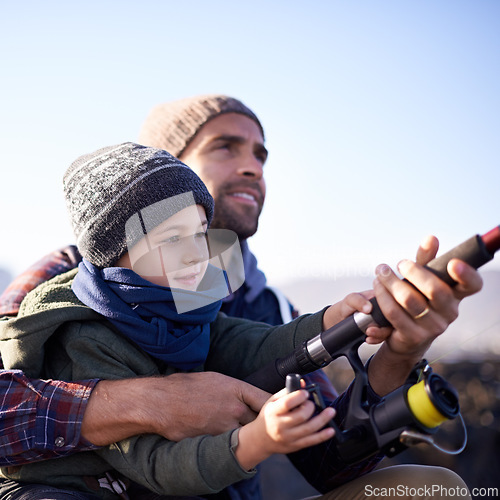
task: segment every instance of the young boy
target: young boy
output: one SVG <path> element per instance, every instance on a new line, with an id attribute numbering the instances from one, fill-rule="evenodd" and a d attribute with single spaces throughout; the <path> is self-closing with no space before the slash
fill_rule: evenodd
<path id="1" fill-rule="evenodd" d="M 71 381 L 92 378 L 115 379 L 172 374 L 181 371 L 216 371 L 242 379 L 277 358 L 287 355 L 296 347 L 357 310 L 369 312 L 370 304 L 362 294 L 351 294 L 342 301 L 318 313 L 301 317 L 287 325 L 275 327 L 218 314 L 221 301 L 239 283 L 237 259 L 229 248 L 214 252 L 215 242 L 205 235 L 213 214 L 213 201 L 204 184 L 188 167 L 164 151 L 128 143 L 99 150 L 76 160 L 64 175 L 64 189 L 78 248 L 84 259 L 77 270 L 58 276 L 34 289 L 23 302 L 17 318 L 2 322 L 0 327 L 1 353 L 6 368 L 23 370 L 29 376 Z M 3 467 L 2 498 L 49 498 L 29 494 L 34 483 L 64 488 L 67 492 L 50 498 L 128 498 L 141 499 L 187 497 L 216 494 L 236 482 L 252 477 L 256 465 L 274 453 L 289 453 L 307 448 L 307 461 L 313 471 L 326 470 L 327 477 L 318 478 L 322 491 L 354 477 L 352 471 L 345 477 L 345 465 L 337 462 L 334 448 L 327 445 L 334 432 L 326 425 L 335 413 L 330 407 L 313 417 L 314 409 L 304 390 L 288 394 L 282 392 L 271 397 L 253 422 L 216 436 L 204 435 L 174 443 L 157 434 L 143 434 L 94 451 L 17 467 Z M 374 467 L 381 456 L 353 467 L 357 475 Z M 335 403 L 342 419 L 348 394 L 343 394 Z M 384 340 L 381 329 L 367 330 L 374 343 Z M 371 403 L 380 399 L 371 393 Z"/>
<path id="2" fill-rule="evenodd" d="M 57 277 L 34 290 L 24 301 L 18 318 L 3 324 L 2 356 L 6 366 L 23 369 L 30 375 L 72 380 L 98 377 L 112 379 L 168 374 L 188 370 L 212 370 L 243 378 L 277 357 L 288 354 L 297 345 L 321 332 L 323 313 L 307 316 L 280 328 L 219 315 L 220 300 L 230 292 L 232 269 L 221 270 L 210 264 L 206 232 L 213 214 L 213 200 L 200 179 L 186 166 L 166 152 L 126 142 L 82 157 L 71 165 L 64 177 L 65 195 L 79 250 L 84 258 L 78 269 Z M 201 436 L 175 443 L 156 435 L 141 435 L 93 452 L 3 470 L 4 477 L 23 483 L 40 483 L 78 490 L 105 498 L 117 497 L 108 488 L 117 472 L 124 486 L 134 482 L 160 495 L 197 495 L 214 493 L 237 481 L 251 477 L 257 464 L 274 453 L 290 453 L 332 438 L 333 430 L 325 426 L 335 413 L 332 407 L 313 417 L 313 406 L 304 390 L 287 395 L 280 393 L 270 398 L 255 421 L 231 432 L 216 436 Z M 362 295 L 355 294 L 329 309 L 330 318 L 337 321 L 369 303 Z"/>

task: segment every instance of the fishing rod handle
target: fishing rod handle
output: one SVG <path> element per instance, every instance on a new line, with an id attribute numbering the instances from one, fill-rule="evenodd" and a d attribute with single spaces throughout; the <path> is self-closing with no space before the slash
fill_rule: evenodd
<path id="1" fill-rule="evenodd" d="M 426 267 L 442 280 L 450 286 L 454 286 L 458 283 L 451 277 L 447 271 L 447 265 L 451 259 L 456 258 L 461 260 L 467 263 L 474 268 L 477 269 L 488 262 L 493 259 L 494 252 L 489 251 L 482 237 L 478 235 L 475 235 L 444 254 L 428 263 Z"/>
<path id="2" fill-rule="evenodd" d="M 437 258 L 429 262 L 425 267 L 450 286 L 453 287 L 458 284 L 449 274 L 447 270 L 447 266 L 451 259 L 456 258 L 465 262 L 476 269 L 493 259 L 495 251 L 500 250 L 500 225 L 482 236 L 476 235 L 463 242 Z M 384 316 L 375 298 L 370 301 L 373 307 L 370 315 L 378 326 L 391 326 L 389 321 Z"/>

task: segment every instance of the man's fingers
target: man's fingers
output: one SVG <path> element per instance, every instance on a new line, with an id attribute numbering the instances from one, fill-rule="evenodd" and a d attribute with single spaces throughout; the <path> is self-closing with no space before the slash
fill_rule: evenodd
<path id="1" fill-rule="evenodd" d="M 425 265 L 433 259 L 434 259 L 437 253 L 439 247 L 439 243 L 436 237 L 432 236 L 427 236 L 421 243 L 417 251 L 416 262 L 421 265 Z"/>
<path id="2" fill-rule="evenodd" d="M 240 424 L 244 425 L 254 420 L 264 404 L 270 398 L 271 394 L 243 381 L 239 381 L 239 397 L 245 406 L 240 416 Z"/>
<path id="3" fill-rule="evenodd" d="M 377 300 L 385 316 L 395 329 L 405 333 L 401 338 L 406 349 L 410 349 L 417 344 L 426 342 L 429 338 L 432 339 L 444 331 L 449 323 L 456 318 L 458 307 L 458 302 L 453 295 L 450 288 L 429 271 L 425 270 L 424 282 L 429 278 L 433 283 L 433 287 L 427 289 L 427 285 L 419 281 L 417 285 L 430 295 L 433 299 L 428 302 L 421 292 L 409 283 L 401 280 L 390 270 L 379 273 L 374 283 L 374 288 L 376 292 Z M 443 287 L 443 293 L 436 298 L 434 292 L 438 287 Z M 412 263 L 416 267 L 423 271 L 422 267 Z"/>
<path id="4" fill-rule="evenodd" d="M 377 279 L 374 284 L 376 290 L 378 294 L 379 305 L 382 307 L 380 294 L 382 290 L 377 286 L 380 282 L 386 290 L 391 293 L 389 297 L 384 293 L 386 307 L 394 309 L 398 303 L 408 314 L 412 318 L 418 315 L 425 310 L 428 304 L 425 296 L 425 290 L 430 287 L 426 286 L 423 290 L 418 291 L 410 284 L 398 278 L 392 270 L 386 265 L 381 265 L 376 268 Z M 409 267 L 412 267 L 413 275 L 417 274 L 420 279 L 419 284 L 423 283 L 428 279 L 433 277 L 430 272 L 424 273 L 418 273 L 417 266 L 409 261 L 402 261 L 398 266 L 401 273 L 406 277 L 410 275 Z"/>
<path id="5" fill-rule="evenodd" d="M 475 269 L 458 259 L 451 259 L 447 268 L 448 273 L 458 284 L 454 289 L 455 297 L 461 299 L 477 292 L 481 290 L 483 284 L 482 279 Z M 439 246 L 438 240 L 433 236 L 428 236 L 421 243 L 417 252 L 416 262 L 421 265 L 426 265 L 436 256 Z"/>
<path id="6" fill-rule="evenodd" d="M 416 319 L 421 317 L 426 311 L 428 307 L 426 297 L 433 307 L 437 309 L 443 308 L 447 306 L 452 298 L 453 293 L 450 287 L 430 271 L 414 262 L 405 259 L 398 264 L 398 268 L 402 275 L 410 282 L 415 284 L 420 294 L 416 294 L 413 286 L 407 287 L 407 300 L 402 304 L 411 316 Z M 456 316 L 449 319 L 455 319 Z M 459 314 L 457 309 L 456 314 Z"/>
<path id="7" fill-rule="evenodd" d="M 464 262 L 457 259 L 451 259 L 447 266 L 447 270 L 449 274 L 457 283 L 453 290 L 456 297 L 460 299 L 478 292 L 482 289 L 483 281 L 479 273 L 473 268 Z"/>

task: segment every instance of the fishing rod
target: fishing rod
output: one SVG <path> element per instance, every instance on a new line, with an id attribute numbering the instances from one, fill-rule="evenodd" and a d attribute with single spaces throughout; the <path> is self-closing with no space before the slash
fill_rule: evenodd
<path id="1" fill-rule="evenodd" d="M 336 325 L 301 345 L 285 358 L 281 358 L 248 377 L 246 381 L 270 392 L 276 392 L 285 386 L 288 392 L 300 389 L 302 376 L 325 366 L 338 357 L 345 355 L 355 374 L 347 411 L 341 426 L 332 419 L 329 424 L 336 430 L 333 440 L 338 457 L 346 464 L 354 464 L 381 452 L 391 457 L 416 444 L 426 443 L 445 453 L 456 454 L 464 450 L 467 440 L 467 433 L 460 411 L 457 391 L 442 377 L 433 371 L 425 359 L 417 363 L 404 384 L 384 397 L 379 403 L 370 405 L 367 398 L 369 384 L 367 371 L 358 354 L 358 348 L 366 338 L 366 329 L 373 324 L 380 326 L 391 326 L 381 311 L 376 299 L 372 299 L 373 311 L 369 314 L 357 312 Z M 481 236 L 477 234 L 425 266 L 451 286 L 457 285 L 447 271 L 447 264 L 453 258 L 459 258 L 477 269 L 492 259 L 496 251 L 500 250 L 500 225 Z M 462 425 L 462 441 L 451 448 L 442 446 L 436 435 L 442 424 L 458 417 Z M 304 386 L 318 410 L 325 407 L 319 388 L 314 384 Z"/>
<path id="2" fill-rule="evenodd" d="M 375 298 L 369 300 L 372 304 L 372 310 L 369 314 L 357 312 L 313 338 L 299 346 L 288 356 L 278 359 L 249 376 L 246 381 L 269 392 L 275 393 L 285 387 L 286 376 L 291 373 L 295 373 L 303 375 L 324 367 L 350 350 L 358 347 L 366 340 L 366 331 L 369 326 L 375 325 L 381 327 L 391 326 L 390 322 L 385 318 Z M 452 258 L 457 258 L 466 262 L 476 269 L 493 259 L 495 252 L 500 249 L 500 225 L 481 236 L 475 235 L 424 266 L 449 285 L 454 287 L 456 283 L 447 271 L 447 264 Z"/>

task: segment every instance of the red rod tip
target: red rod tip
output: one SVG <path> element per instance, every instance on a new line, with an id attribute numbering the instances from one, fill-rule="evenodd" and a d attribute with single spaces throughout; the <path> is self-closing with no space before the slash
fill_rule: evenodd
<path id="1" fill-rule="evenodd" d="M 496 251 L 500 249 L 500 225 L 499 225 L 482 236 L 481 238 L 487 249 L 491 254 L 495 253 Z"/>

